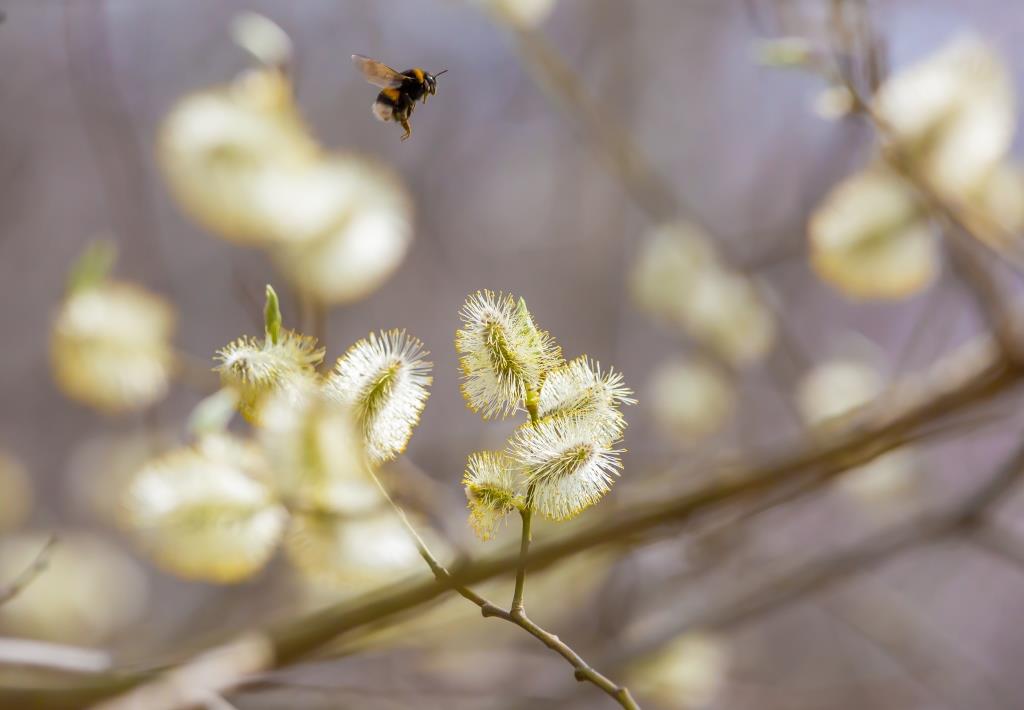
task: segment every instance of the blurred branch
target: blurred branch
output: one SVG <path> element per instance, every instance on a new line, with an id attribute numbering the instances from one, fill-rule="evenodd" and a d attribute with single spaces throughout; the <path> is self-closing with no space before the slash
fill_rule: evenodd
<path id="1" fill-rule="evenodd" d="M 206 710 L 235 710 L 237 709 L 220 695 L 215 693 L 208 693 L 203 696 L 201 700 Z"/>
<path id="2" fill-rule="evenodd" d="M 1024 573 L 1024 542 L 1015 534 L 1003 526 L 992 521 L 988 521 L 972 529 L 969 540 L 973 543 Z"/>
<path id="3" fill-rule="evenodd" d="M 922 617 L 914 606 L 904 603 L 893 595 L 881 596 L 859 586 L 855 593 L 847 593 L 837 600 L 825 600 L 822 606 L 836 620 L 881 651 L 896 664 L 919 686 L 949 708 L 980 707 L 992 706 L 990 696 L 988 705 L 982 703 L 981 690 L 975 688 L 973 682 L 981 679 L 988 688 L 987 696 L 1005 692 L 1002 688 L 996 689 L 993 682 L 968 654 L 958 652 L 956 639 L 943 634 L 928 624 L 930 620 Z M 1004 698 L 1002 706 L 1011 706 Z"/>
<path id="4" fill-rule="evenodd" d="M 118 86 L 116 66 L 110 44 L 108 11 L 103 0 L 83 0 L 72 3 L 62 3 L 64 39 L 68 78 L 73 110 L 83 130 L 98 177 L 109 223 L 120 241 L 123 253 L 138 259 L 140 263 L 152 267 L 152 275 L 165 289 L 173 289 L 174 283 L 160 240 L 159 223 L 154 217 L 155 207 L 146 172 L 147 154 L 136 132 L 133 117 Z"/>
<path id="5" fill-rule="evenodd" d="M 269 669 L 274 663 L 272 639 L 263 634 L 247 634 L 229 642 L 198 654 L 187 662 L 157 677 L 153 682 L 133 688 L 126 693 L 96 706 L 94 710 L 172 710 L 202 705 L 209 708 L 218 707 L 210 704 L 212 698 L 220 698 L 220 694 L 231 689 L 258 672 Z"/>
<path id="6" fill-rule="evenodd" d="M 728 628 L 759 617 L 782 606 L 790 604 L 817 590 L 866 571 L 907 550 L 960 533 L 975 533 L 988 509 L 1010 490 L 1024 472 L 1024 446 L 1020 446 L 1006 461 L 988 483 L 948 512 L 923 514 L 907 522 L 883 531 L 848 549 L 811 561 L 755 585 L 750 589 L 720 603 L 676 625 L 660 630 L 658 635 L 644 641 L 640 647 L 631 650 L 629 656 L 642 655 L 652 652 L 682 634 L 695 630 Z"/>
<path id="7" fill-rule="evenodd" d="M 96 673 L 108 670 L 111 666 L 111 659 L 108 653 L 88 648 L 82 648 L 28 639 L 10 638 L 0 638 L 0 665 L 9 666 L 27 666 L 73 673 Z"/>
<path id="8" fill-rule="evenodd" d="M 539 33 L 508 18 L 498 4 L 490 4 L 487 8 L 493 20 L 511 35 L 515 42 L 518 57 L 548 101 L 573 120 L 576 126 L 583 129 L 586 138 L 609 163 L 613 171 L 637 205 L 656 223 L 668 222 L 697 212 L 690 206 L 682 203 L 669 184 L 651 165 L 627 132 L 606 119 L 600 105 L 585 91 L 583 83 L 563 61 Z"/>
<path id="9" fill-rule="evenodd" d="M 804 442 L 780 457 L 769 457 L 768 463 L 722 478 L 696 491 L 624 507 L 618 514 L 534 545 L 526 561 L 529 569 L 538 569 L 585 550 L 638 538 L 661 528 L 660 535 L 675 533 L 675 526 L 700 514 L 816 479 L 826 480 L 903 444 L 922 427 L 1001 394 L 1018 384 L 1023 372 L 989 344 L 973 342 L 949 354 L 923 374 L 904 379 L 871 405 L 851 416 L 846 426 L 825 440 Z M 274 653 L 268 669 L 291 665 L 347 632 L 411 611 L 460 586 L 466 586 L 515 571 L 519 563 L 518 551 L 510 551 L 455 566 L 446 580 L 431 579 L 394 585 L 267 628 L 264 633 Z M 151 673 L 121 673 L 98 675 L 88 683 L 32 687 L 0 686 L 0 706 L 44 708 L 77 708 L 147 680 Z M 799 578 L 788 583 L 799 588 L 816 585 L 822 574 L 852 573 L 855 564 L 863 565 L 888 555 L 952 525 L 948 516 L 920 521 L 923 527 L 891 531 L 842 556 L 798 572 Z"/>
<path id="10" fill-rule="evenodd" d="M 52 550 L 57 541 L 56 536 L 51 536 L 37 554 L 29 566 L 10 582 L 4 586 L 0 587 L 0 606 L 9 602 L 16 597 L 38 577 L 47 568 Z"/>
<path id="11" fill-rule="evenodd" d="M 500 5 L 488 5 L 488 11 L 493 20 L 510 34 L 515 42 L 518 57 L 548 101 L 580 127 L 592 147 L 607 160 L 615 177 L 620 181 L 632 199 L 654 224 L 663 224 L 682 219 L 701 224 L 696 208 L 684 200 L 644 154 L 628 132 L 607 118 L 599 103 L 585 90 L 583 82 L 539 33 L 509 18 Z M 778 337 L 782 350 L 797 368 L 802 369 L 807 360 L 802 351 L 781 327 L 778 309 L 760 290 L 766 307 L 772 311 L 779 328 Z M 718 240 L 716 244 L 732 267 L 758 285 L 750 270 L 730 248 L 728 243 Z M 713 353 L 704 353 L 728 371 L 734 370 L 730 363 Z"/>

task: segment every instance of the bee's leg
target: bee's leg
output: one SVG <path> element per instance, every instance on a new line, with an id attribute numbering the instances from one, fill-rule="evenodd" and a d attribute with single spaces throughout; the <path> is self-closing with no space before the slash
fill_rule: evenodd
<path id="1" fill-rule="evenodd" d="M 409 120 L 416 104 L 403 96 L 404 99 L 399 106 L 397 106 L 392 116 L 393 120 L 401 125 L 405 131 L 401 139 L 403 141 L 408 139 L 412 133 Z"/>

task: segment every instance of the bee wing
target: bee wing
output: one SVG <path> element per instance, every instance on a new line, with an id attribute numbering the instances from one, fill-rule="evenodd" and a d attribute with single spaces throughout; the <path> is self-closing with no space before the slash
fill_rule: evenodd
<path id="1" fill-rule="evenodd" d="M 382 88 L 397 88 L 402 84 L 406 77 L 384 64 L 363 55 L 353 54 L 352 59 L 354 64 L 368 82 Z"/>

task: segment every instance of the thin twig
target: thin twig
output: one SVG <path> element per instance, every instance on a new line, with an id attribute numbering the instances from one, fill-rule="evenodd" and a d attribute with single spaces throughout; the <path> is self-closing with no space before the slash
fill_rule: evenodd
<path id="1" fill-rule="evenodd" d="M 524 600 L 526 564 L 531 538 L 535 486 L 531 485 L 528 490 L 524 508 L 520 511 L 521 519 L 521 533 L 519 563 L 516 574 L 514 592 L 511 607 L 512 614 L 522 614 L 524 610 Z"/>
<path id="2" fill-rule="evenodd" d="M 514 591 L 510 611 L 514 618 L 520 616 L 525 617 L 525 610 L 524 601 L 526 566 L 532 532 L 532 525 L 536 488 L 536 484 L 531 482 L 527 491 L 524 507 L 520 510 L 521 524 L 521 534 L 519 558 L 519 562 L 516 573 Z M 530 390 L 525 398 L 525 402 L 531 425 L 535 425 L 539 419 L 539 392 L 535 390 Z"/>
<path id="3" fill-rule="evenodd" d="M 581 682 L 590 682 L 599 688 L 628 710 L 639 710 L 639 706 L 636 702 L 627 688 L 619 685 L 600 673 L 586 662 L 582 657 L 555 635 L 545 630 L 530 619 L 524 611 L 512 612 L 509 620 L 525 630 L 568 661 L 575 670 L 575 678 Z"/>
<path id="4" fill-rule="evenodd" d="M 523 607 L 523 584 L 528 547 L 530 526 L 527 515 L 524 510 L 523 537 L 524 541 L 520 553 L 520 565 L 516 580 L 516 591 L 511 608 L 508 612 L 465 585 L 452 583 L 451 574 L 435 557 L 428 546 L 408 519 L 404 511 L 393 499 L 376 474 L 371 471 L 371 476 L 414 540 L 418 551 L 438 582 L 452 584 L 452 588 L 463 597 L 478 606 L 484 618 L 495 617 L 510 622 L 522 628 L 567 660 L 574 667 L 576 680 L 589 682 L 605 692 L 628 710 L 640 709 L 626 688 L 618 685 L 585 662 L 582 657 L 555 635 L 548 632 L 528 618 Z M 532 501 L 532 490 L 527 500 Z M 532 512 L 532 506 L 528 505 L 527 510 Z"/>
<path id="5" fill-rule="evenodd" d="M 45 570 L 48 565 L 53 546 L 57 543 L 57 536 L 51 536 L 26 568 L 9 583 L 0 589 L 0 606 L 11 601 L 22 592 Z"/>
<path id="6" fill-rule="evenodd" d="M 638 705 L 627 688 L 617 684 L 585 662 L 579 654 L 553 634 L 547 631 L 532 621 L 526 613 L 524 600 L 525 582 L 532 532 L 536 483 L 531 483 L 528 488 L 524 508 L 520 510 L 521 520 L 521 535 L 519 555 L 512 602 L 508 614 L 509 620 L 518 625 L 567 660 L 575 670 L 575 678 L 581 682 L 590 682 L 607 694 L 627 710 L 640 710 Z M 531 424 L 535 424 L 539 421 L 538 398 L 537 393 L 531 390 L 527 395 L 525 402 Z M 489 614 L 484 610 L 484 617 Z"/>

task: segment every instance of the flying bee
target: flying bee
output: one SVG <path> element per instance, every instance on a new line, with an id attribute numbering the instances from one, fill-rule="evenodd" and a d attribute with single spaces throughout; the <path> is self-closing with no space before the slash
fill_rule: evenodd
<path id="1" fill-rule="evenodd" d="M 447 69 L 435 74 L 431 74 L 420 68 L 413 68 L 400 73 L 380 62 L 361 55 L 354 54 L 351 59 L 368 82 L 382 88 L 372 106 L 373 114 L 380 120 L 386 122 L 392 120 L 400 124 L 405 131 L 400 140 L 404 141 L 410 137 L 412 131 L 409 120 L 419 99 L 425 104 L 429 96 L 437 93 L 437 77 L 445 73 Z"/>

